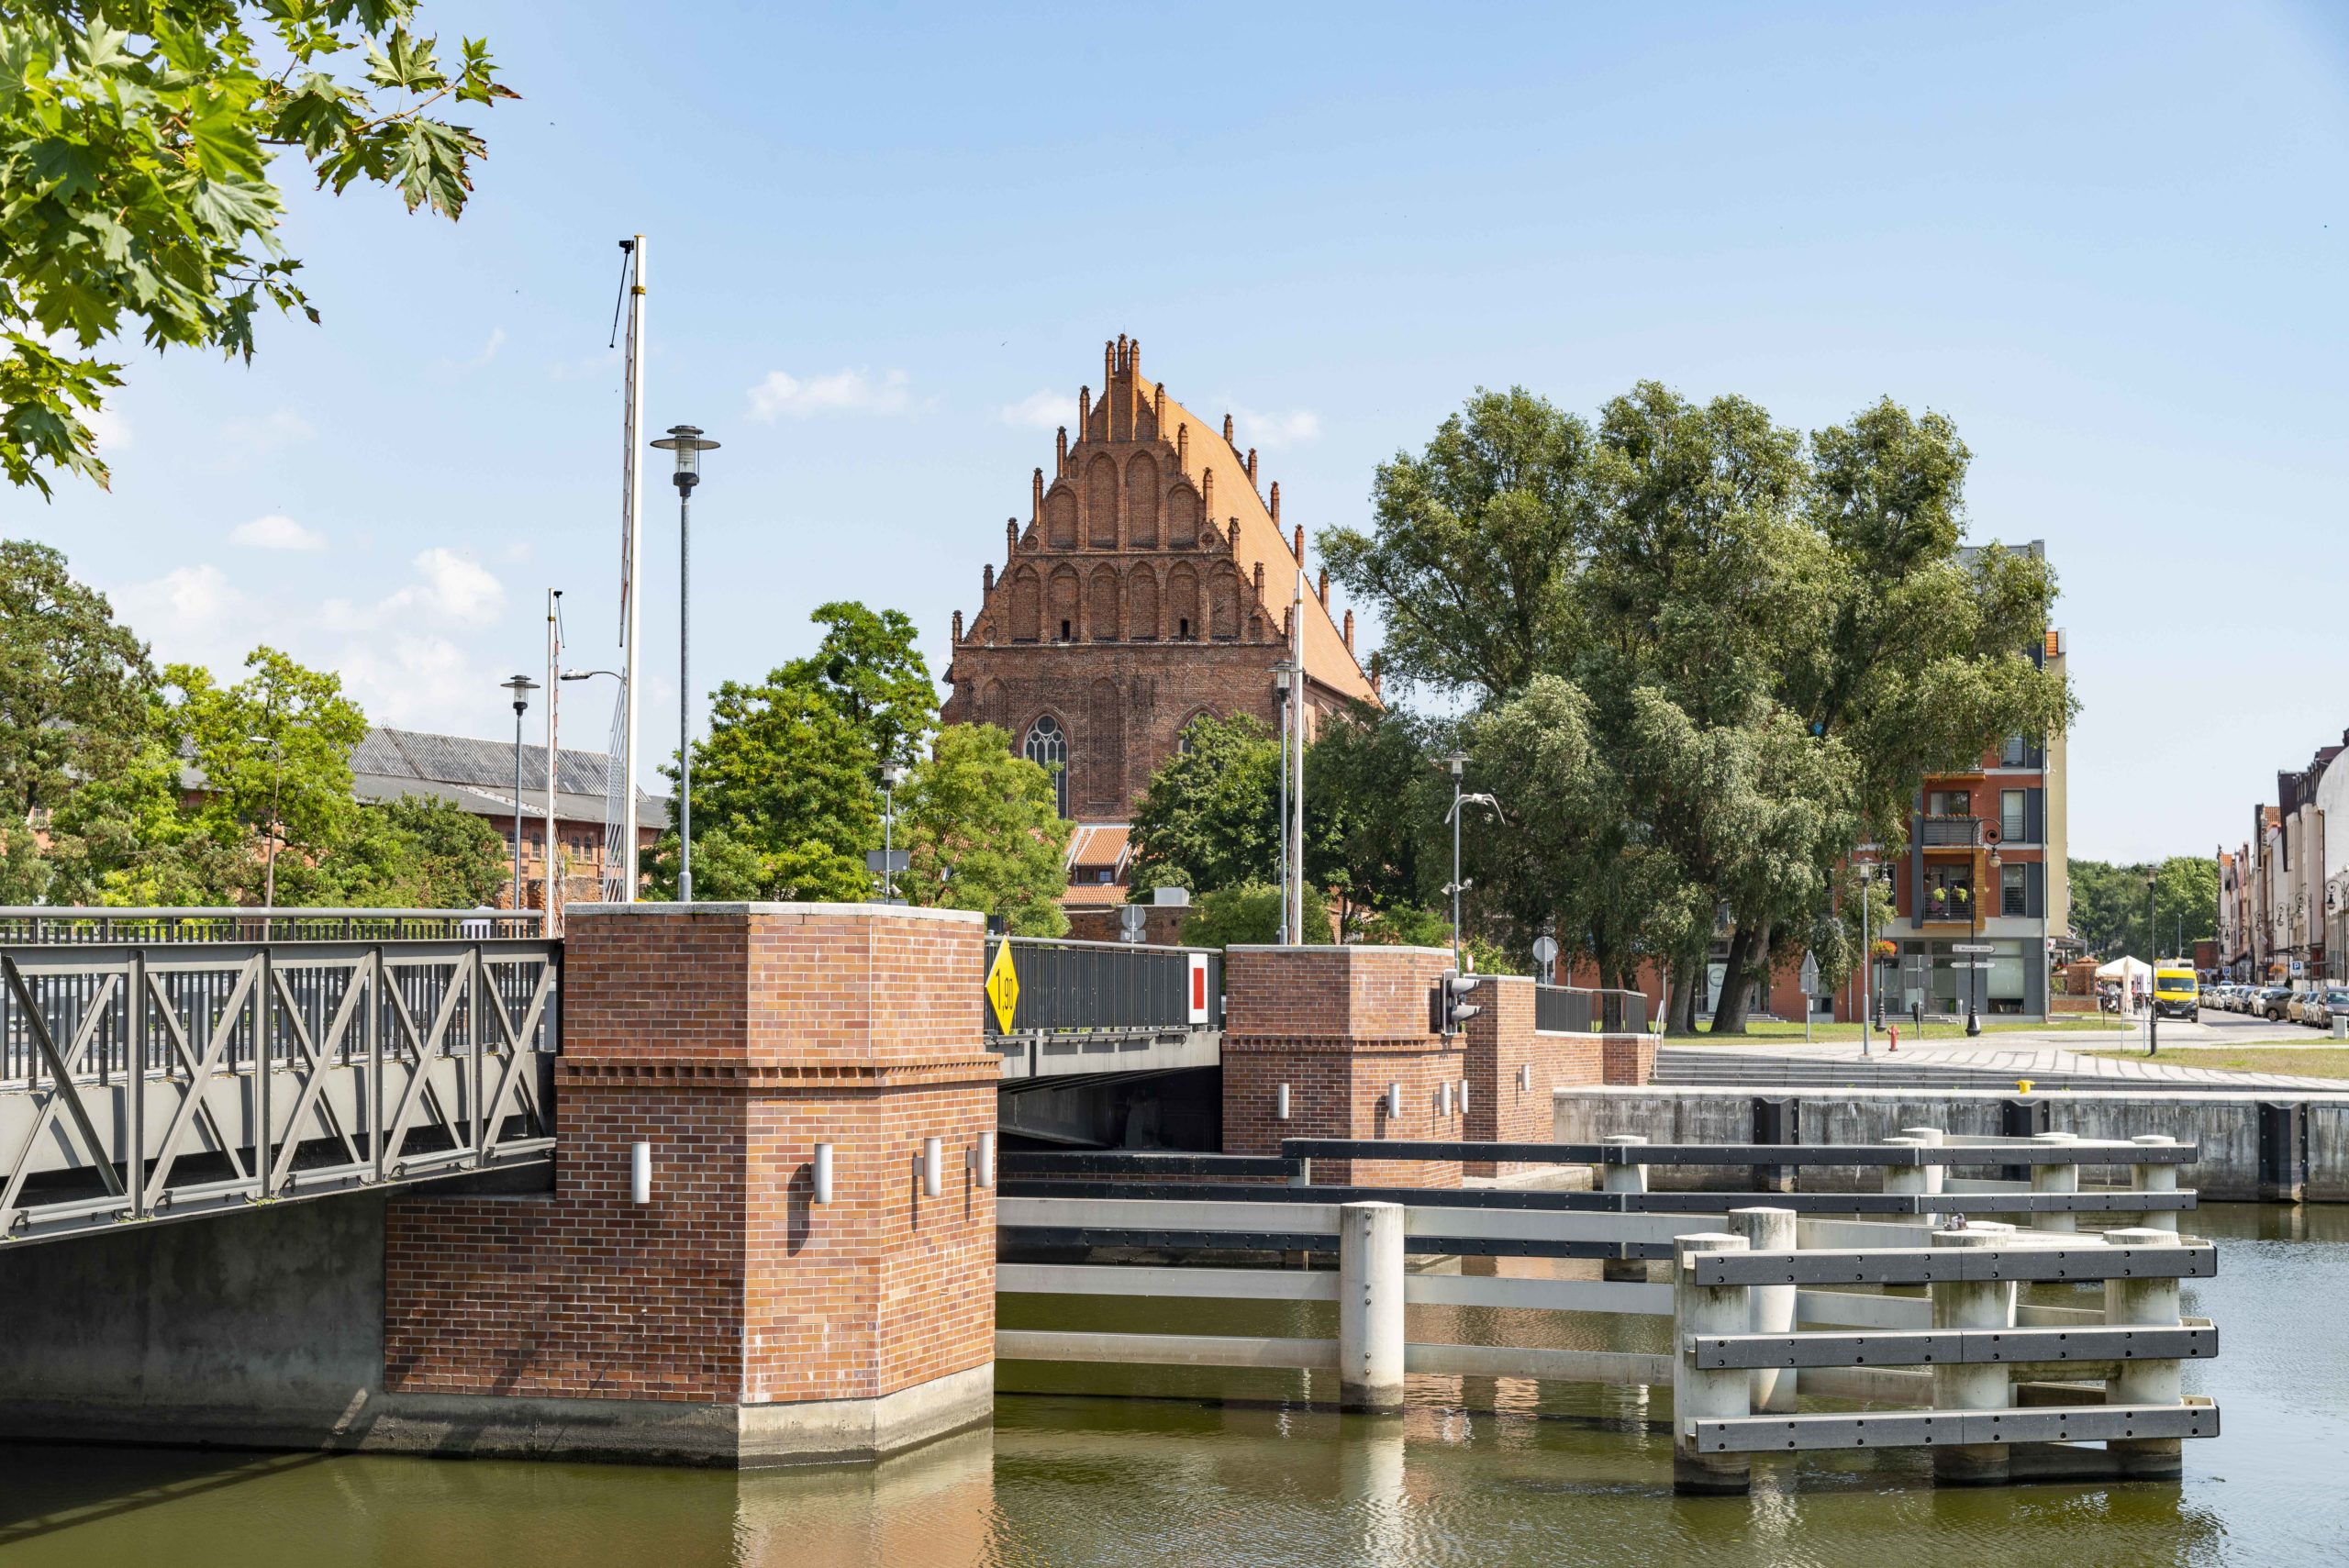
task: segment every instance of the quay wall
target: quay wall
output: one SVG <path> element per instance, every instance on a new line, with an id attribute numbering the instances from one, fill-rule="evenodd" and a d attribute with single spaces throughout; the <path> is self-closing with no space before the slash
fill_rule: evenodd
<path id="1" fill-rule="evenodd" d="M 2260 1106 L 2299 1103 L 2306 1108 L 2306 1200 L 2349 1203 L 2349 1095 L 2294 1091 L 2058 1091 L 2023 1095 L 1998 1090 L 1609 1086 L 1561 1087 L 1553 1096 L 1553 1136 L 1560 1141 L 1586 1142 L 1615 1134 L 1642 1134 L 1657 1142 L 1742 1143 L 1753 1137 L 1753 1107 L 1757 1097 L 1798 1101 L 1801 1144 L 1878 1142 L 1909 1127 L 1933 1127 L 1957 1136 L 1997 1136 L 2003 1130 L 2003 1106 L 2019 1100 L 2045 1106 L 2049 1129 L 2104 1140 L 2159 1133 L 2198 1145 L 2199 1159 L 2181 1171 L 2181 1182 L 2212 1201 L 2259 1201 L 2262 1197 Z M 1650 1185 L 1661 1190 L 1702 1190 L 1737 1182 L 1742 1173 L 1717 1168 L 1654 1166 L 1650 1169 Z M 1880 1176 L 1855 1167 L 1806 1167 L 1801 1179 L 1807 1191 L 1874 1190 Z"/>

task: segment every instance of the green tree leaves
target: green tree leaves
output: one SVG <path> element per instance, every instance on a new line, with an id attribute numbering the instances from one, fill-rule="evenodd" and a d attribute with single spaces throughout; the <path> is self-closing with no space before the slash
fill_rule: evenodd
<path id="1" fill-rule="evenodd" d="M 318 319 L 278 240 L 282 197 L 268 167 L 274 149 L 295 150 L 336 193 L 362 181 L 397 187 L 409 211 L 424 207 L 453 219 L 462 212 L 484 144 L 473 130 L 427 113 L 446 99 L 485 106 L 508 96 L 482 40 L 464 40 L 454 66 L 440 63 L 436 40 L 411 31 L 415 0 L 0 0 L 0 476 L 49 495 L 52 471 L 107 482 L 85 418 L 120 382 L 120 363 L 96 357 L 99 346 L 137 336 L 148 348 L 206 347 L 250 357 L 254 316 L 263 306 Z M 337 55 L 356 51 L 367 62 L 355 84 L 325 69 Z M 264 49 L 292 62 L 273 73 L 261 64 Z"/>
<path id="2" fill-rule="evenodd" d="M 896 794 L 896 840 L 908 854 L 908 870 L 897 879 L 897 890 L 913 904 L 1004 915 L 1016 934 L 1053 937 L 1066 934 L 1068 922 L 1060 904 L 1067 884 L 1063 860 L 1074 824 L 1058 816 L 1052 780 L 1043 768 L 1012 752 L 1009 734 L 992 725 L 953 725 L 938 732 L 930 757 L 914 766 Z"/>

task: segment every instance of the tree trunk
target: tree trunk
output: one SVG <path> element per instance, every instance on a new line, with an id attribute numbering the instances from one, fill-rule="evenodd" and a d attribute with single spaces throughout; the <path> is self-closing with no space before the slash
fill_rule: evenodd
<path id="1" fill-rule="evenodd" d="M 1695 1034 L 1695 1017 L 1696 980 L 1702 960 L 1701 955 L 1679 958 L 1671 962 L 1672 989 L 1667 1033 L 1675 1036 L 1687 1036 Z"/>
<path id="2" fill-rule="evenodd" d="M 1721 994 L 1716 1000 L 1711 1027 L 1713 1035 L 1745 1033 L 1747 971 L 1753 953 L 1753 933 L 1742 920 L 1731 934 L 1725 962 Z"/>
<path id="3" fill-rule="evenodd" d="M 1732 945 L 1725 993 L 1716 1015 L 1714 1033 L 1745 1034 L 1750 1007 L 1751 986 L 1757 982 L 1765 984 L 1771 970 L 1773 923 L 1765 920 L 1754 934 L 1742 958 L 1736 942 L 1744 940 L 1748 934 L 1742 927 Z"/>

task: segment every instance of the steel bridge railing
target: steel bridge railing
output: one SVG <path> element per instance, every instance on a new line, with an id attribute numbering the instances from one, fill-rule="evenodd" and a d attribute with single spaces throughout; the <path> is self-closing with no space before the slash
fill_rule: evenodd
<path id="1" fill-rule="evenodd" d="M 1573 1032 L 1643 1033 L 1647 1029 L 1648 997 L 1637 991 L 1537 985 L 1535 995 L 1535 1028 L 1541 1032 Z"/>
<path id="2" fill-rule="evenodd" d="M 294 908 L 207 907 L 0 906 L 0 945 L 156 945 L 197 942 L 332 941 L 383 942 L 522 940 L 541 937 L 541 911 L 501 909 Z"/>
<path id="3" fill-rule="evenodd" d="M 1008 946 L 1019 991 L 1009 1029 L 1001 1028 L 991 1003 L 983 1003 L 985 1034 L 996 1039 L 1033 1033 L 1058 1035 L 1108 1032 L 1185 1032 L 1222 1027 L 1222 953 L 1210 950 L 996 936 L 988 938 L 985 958 L 992 967 L 999 947 Z M 1205 962 L 1205 1019 L 1196 1021 L 1192 1008 L 1195 959 Z"/>
<path id="4" fill-rule="evenodd" d="M 473 941 L 0 946 L 0 1242 L 359 1185 L 544 1158 L 552 1140 L 551 1061 L 560 1045 L 559 942 L 487 940 Z"/>

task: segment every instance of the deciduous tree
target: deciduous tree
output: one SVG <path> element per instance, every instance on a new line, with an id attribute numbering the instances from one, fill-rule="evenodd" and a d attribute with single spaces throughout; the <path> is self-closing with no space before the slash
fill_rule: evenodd
<path id="1" fill-rule="evenodd" d="M 415 0 L 0 0 L 0 475 L 50 493 L 49 469 L 107 482 L 88 418 L 121 382 L 122 363 L 100 354 L 136 336 L 147 348 L 206 347 L 250 360 L 256 316 L 265 306 L 319 318 L 277 233 L 284 204 L 269 163 L 279 148 L 296 153 L 337 194 L 360 182 L 395 186 L 410 211 L 424 206 L 454 219 L 463 209 L 484 144 L 470 128 L 433 117 L 435 105 L 490 103 L 515 95 L 496 79 L 484 42 L 467 39 L 444 65 L 436 39 L 412 31 Z M 340 57 L 357 55 L 364 64 L 338 74 Z"/>
<path id="2" fill-rule="evenodd" d="M 1063 858 L 1074 824 L 1059 817 L 1051 776 L 1038 764 L 1012 753 L 1008 733 L 992 725 L 953 725 L 938 731 L 930 756 L 915 766 L 896 794 L 896 841 L 908 852 L 908 869 L 898 878 L 898 890 L 915 904 L 1004 915 L 1019 935 L 1064 936 L 1069 925 L 1060 903 L 1067 886 Z"/>

